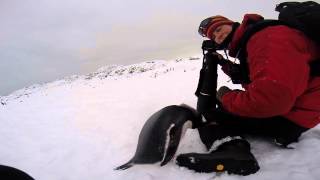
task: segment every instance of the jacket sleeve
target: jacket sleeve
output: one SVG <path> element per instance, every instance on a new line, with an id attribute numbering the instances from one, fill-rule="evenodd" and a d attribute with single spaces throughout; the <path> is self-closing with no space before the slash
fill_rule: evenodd
<path id="1" fill-rule="evenodd" d="M 234 114 L 242 116 L 262 118 L 286 114 L 293 107 L 297 97 L 303 93 L 307 86 L 309 75 L 309 67 L 307 62 L 310 57 L 308 54 L 308 43 L 305 36 L 299 31 L 283 26 L 275 26 L 271 27 L 268 27 L 252 36 L 247 45 L 248 61 L 250 74 L 249 74 L 251 82 L 246 88 L 246 91 L 232 91 L 225 94 L 222 98 L 222 106 L 228 111 Z"/>

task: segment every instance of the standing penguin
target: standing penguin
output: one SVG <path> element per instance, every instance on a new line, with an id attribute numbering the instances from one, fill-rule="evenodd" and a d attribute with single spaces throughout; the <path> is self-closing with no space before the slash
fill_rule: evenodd
<path id="1" fill-rule="evenodd" d="M 173 157 L 178 147 L 181 138 L 184 134 L 187 128 L 194 127 L 194 122 L 200 122 L 201 117 L 196 111 L 196 110 L 184 104 L 179 106 L 175 105 L 168 106 L 163 108 L 154 114 L 147 120 L 142 129 L 139 136 L 137 148 L 134 157 L 127 163 L 116 168 L 116 170 L 123 170 L 131 167 L 136 164 L 153 164 L 159 162 L 161 166 L 167 164 Z"/>

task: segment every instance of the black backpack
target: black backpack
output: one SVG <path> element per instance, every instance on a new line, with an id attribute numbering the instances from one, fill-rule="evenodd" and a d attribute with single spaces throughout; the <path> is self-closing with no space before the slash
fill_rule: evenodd
<path id="1" fill-rule="evenodd" d="M 320 45 L 320 4 L 312 1 L 308 1 L 306 2 L 283 2 L 277 5 L 275 10 L 279 12 L 278 20 L 262 20 L 256 23 L 252 24 L 250 28 L 246 32 L 243 37 L 240 43 L 240 47 L 245 47 L 241 48 L 239 53 L 240 65 L 243 72 L 242 74 L 247 74 L 242 78 L 244 83 L 249 83 L 249 78 L 247 77 L 248 73 L 248 68 L 246 60 L 246 45 L 252 35 L 257 32 L 269 26 L 284 25 L 300 30 L 319 45 Z M 320 76 L 320 59 L 310 62 L 310 76 Z"/>
<path id="2" fill-rule="evenodd" d="M 279 18 L 279 20 L 289 24 L 291 26 L 298 29 L 303 32 L 308 36 L 319 44 L 320 44 L 320 4 L 317 3 L 312 1 L 308 1 L 306 2 L 285 2 L 281 3 L 276 6 L 275 10 L 279 12 L 278 20 Z"/>

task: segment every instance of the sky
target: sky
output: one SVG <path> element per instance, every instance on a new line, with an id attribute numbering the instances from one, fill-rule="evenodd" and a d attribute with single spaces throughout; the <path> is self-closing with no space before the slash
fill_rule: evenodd
<path id="1" fill-rule="evenodd" d="M 202 39 L 197 32 L 198 25 L 204 18 L 214 15 L 221 14 L 235 21 L 241 21 L 244 13 L 259 13 L 268 18 L 274 18 L 278 15 L 274 10 L 275 4 L 279 3 L 279 0 L 244 0 L 240 1 L 232 0 L 193 0 L 137 0 L 133 1 L 117 0 L 43 0 L 39 1 L 35 0 L 1 0 L 0 7 L 0 95 L 6 95 L 17 89 L 37 83 L 42 83 L 76 74 L 84 74 L 94 71 L 102 66 L 117 64 L 125 65 L 144 61 L 162 59 L 173 59 L 201 53 L 201 43 Z"/>

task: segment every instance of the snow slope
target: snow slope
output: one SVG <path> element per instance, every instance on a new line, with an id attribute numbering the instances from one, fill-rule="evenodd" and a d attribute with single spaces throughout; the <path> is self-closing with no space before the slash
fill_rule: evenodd
<path id="1" fill-rule="evenodd" d="M 320 130 L 319 126 L 303 135 L 299 143 L 293 145 L 296 149 L 282 149 L 269 142 L 262 139 L 251 139 L 253 151 L 260 163 L 261 170 L 255 174 L 243 177 L 235 175 L 208 173 L 198 173 L 176 166 L 173 161 L 163 167 L 156 165 L 144 165 L 136 166 L 125 171 L 114 171 L 113 168 L 126 162 L 132 157 L 135 151 L 139 133 L 144 123 L 151 114 L 168 105 L 185 103 L 195 107 L 196 101 L 194 94 L 198 79 L 198 74 L 201 64 L 201 58 L 190 58 L 170 61 L 160 61 L 146 62 L 129 66 L 112 66 L 101 68 L 96 72 L 83 76 L 75 76 L 49 83 L 25 88 L 15 92 L 8 96 L 0 97 L 0 143 L 0 163 L 18 168 L 28 173 L 38 180 L 104 180 L 137 179 L 141 180 L 158 179 L 197 179 L 201 180 L 208 179 L 234 180 L 239 179 L 248 179 L 255 180 L 259 179 L 296 180 L 306 179 L 311 180 L 320 178 Z M 205 152 L 196 130 L 189 129 L 180 145 L 177 153 L 196 152 Z M 236 89 L 238 86 L 231 85 L 226 77 L 219 73 L 221 76 L 219 85 L 227 85 Z"/>

